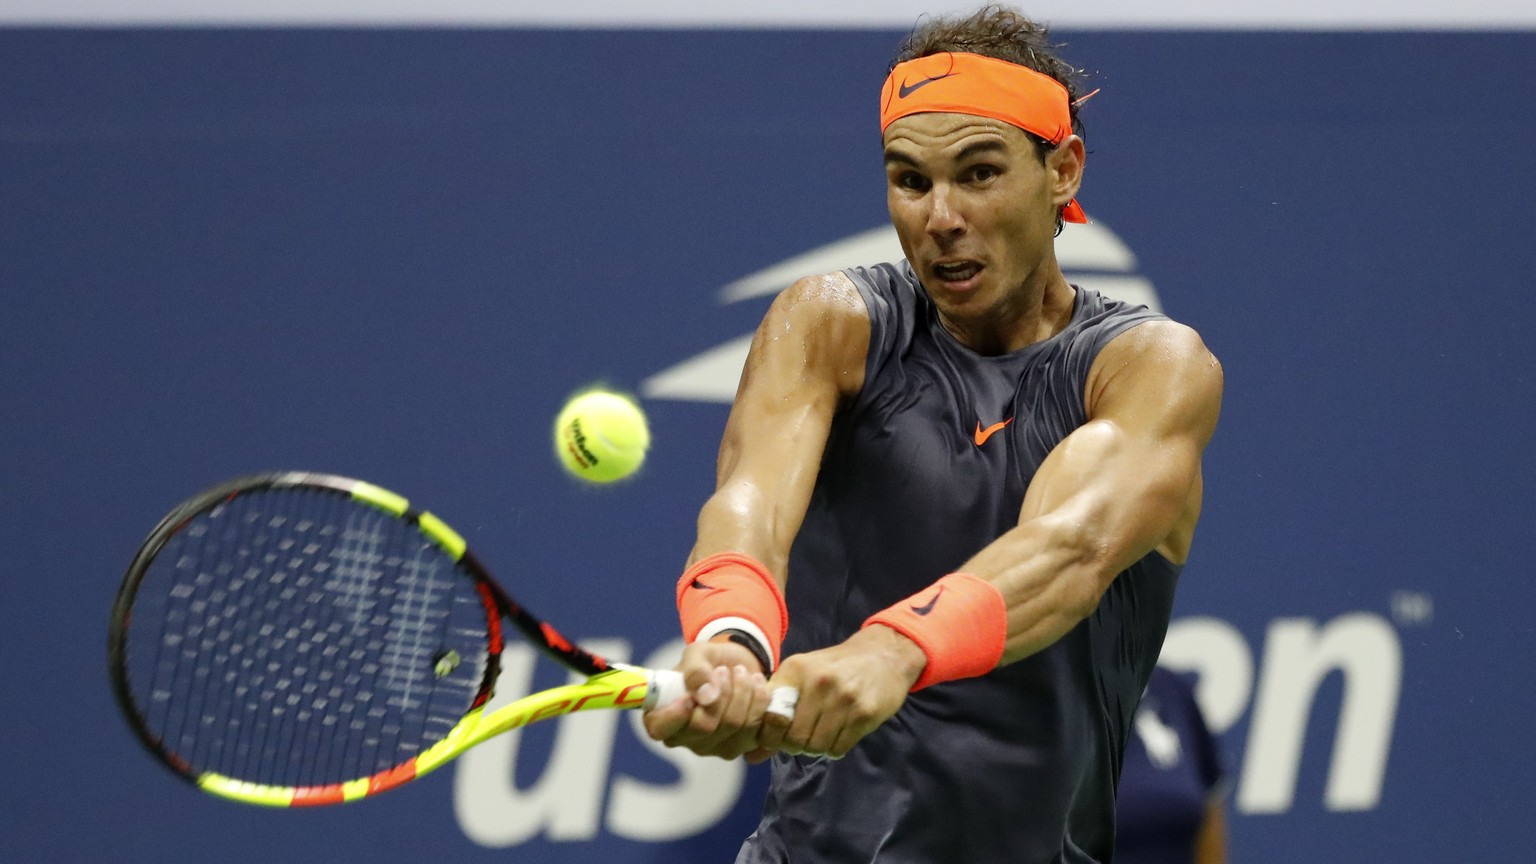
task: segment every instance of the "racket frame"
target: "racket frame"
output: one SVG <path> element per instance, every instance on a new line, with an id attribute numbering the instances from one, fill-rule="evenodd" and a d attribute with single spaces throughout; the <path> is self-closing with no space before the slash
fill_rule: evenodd
<path id="1" fill-rule="evenodd" d="M 245 803 L 273 807 L 329 805 L 353 801 L 389 790 L 432 771 L 485 740 L 524 725 L 578 711 L 605 708 L 648 708 L 684 693 L 681 676 L 669 671 L 654 671 L 611 662 L 576 645 L 507 594 L 469 549 L 464 538 L 431 512 L 411 508 L 408 500 L 382 487 L 333 474 L 291 471 L 251 475 L 227 481 L 188 499 L 163 518 L 142 543 L 125 574 L 110 616 L 108 655 L 114 695 L 137 739 L 149 752 L 183 778 L 211 794 Z M 272 786 L 201 770 L 170 749 L 149 726 L 127 679 L 127 645 L 134 603 L 146 572 L 166 544 L 197 516 L 246 494 L 288 488 L 307 488 L 347 495 L 415 526 L 472 576 L 488 610 L 489 642 L 485 673 L 468 712 L 445 736 L 410 759 L 374 775 L 336 783 L 311 786 Z M 494 692 L 504 646 L 501 619 L 509 620 L 532 644 L 572 671 L 588 677 L 585 681 L 536 692 L 487 714 L 486 708 Z"/>

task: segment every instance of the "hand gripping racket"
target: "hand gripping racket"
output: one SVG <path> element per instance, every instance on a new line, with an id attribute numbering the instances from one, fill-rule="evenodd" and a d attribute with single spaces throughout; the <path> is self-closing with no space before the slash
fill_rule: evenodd
<path id="1" fill-rule="evenodd" d="M 340 804 L 377 794 L 428 773 L 492 736 L 540 720 L 598 708 L 648 708 L 669 702 L 686 692 L 680 674 L 612 663 L 573 644 L 512 599 L 467 549 L 464 539 L 431 513 L 412 509 L 405 498 L 373 485 L 332 475 L 291 472 L 240 478 L 201 493 L 172 511 L 146 539 L 125 576 L 112 613 L 109 650 L 112 680 L 119 703 L 142 744 L 173 770 L 209 793 L 247 803 L 279 807 Z M 586 681 L 538 692 L 487 714 L 504 646 L 503 621 Z"/>

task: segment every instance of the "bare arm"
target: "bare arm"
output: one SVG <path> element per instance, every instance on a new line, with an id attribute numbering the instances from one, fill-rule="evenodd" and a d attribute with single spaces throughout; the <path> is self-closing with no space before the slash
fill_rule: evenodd
<path id="1" fill-rule="evenodd" d="M 717 488 L 700 510 L 696 540 L 689 563 L 719 552 L 741 552 L 762 560 L 782 588 L 786 581 L 789 549 L 806 513 L 834 415 L 841 402 L 861 389 L 870 333 L 867 310 L 854 284 L 841 273 L 802 279 L 778 296 L 757 330 L 723 437 L 717 467 Z M 652 712 L 644 719 L 650 736 L 671 746 L 682 746 L 701 754 L 733 758 L 754 749 L 769 690 L 750 651 L 717 637 L 708 643 L 689 646 L 678 668 L 689 685 L 690 697 Z"/>
<path id="2" fill-rule="evenodd" d="M 1044 461 L 1026 492 L 1018 525 L 984 548 L 961 568 L 998 586 L 1008 607 L 1008 637 L 1002 663 L 1014 662 L 1049 646 L 1091 613 L 1116 575 L 1155 548 L 1177 563 L 1186 558 L 1200 504 L 1201 455 L 1216 426 L 1222 387 L 1221 368 L 1193 331 L 1172 322 L 1148 322 L 1114 339 L 1099 355 L 1087 385 L 1088 422 L 1067 436 Z"/>
<path id="3" fill-rule="evenodd" d="M 689 563 L 716 552 L 735 551 L 751 554 L 767 564 L 782 586 L 785 581 L 789 548 L 804 518 L 834 414 L 841 402 L 861 388 L 870 332 L 866 308 L 854 285 L 841 273 L 799 280 L 778 297 L 757 329 L 724 433 L 717 466 L 717 489 L 700 511 L 696 543 Z"/>

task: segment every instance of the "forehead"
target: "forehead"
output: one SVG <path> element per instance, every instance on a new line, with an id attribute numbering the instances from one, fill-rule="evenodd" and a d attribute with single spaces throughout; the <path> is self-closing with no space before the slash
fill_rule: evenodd
<path id="1" fill-rule="evenodd" d="M 1022 130 L 1004 121 L 978 115 L 934 112 L 909 115 L 893 122 L 884 132 L 883 141 L 886 154 L 914 158 L 930 158 L 954 154 L 983 142 L 989 143 L 994 151 L 999 144 L 1004 152 L 1033 153 L 1033 143 Z"/>

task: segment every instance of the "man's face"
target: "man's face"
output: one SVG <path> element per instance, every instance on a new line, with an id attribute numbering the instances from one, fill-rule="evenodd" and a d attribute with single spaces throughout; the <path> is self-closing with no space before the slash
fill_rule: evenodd
<path id="1" fill-rule="evenodd" d="M 1034 143 L 1023 131 L 1002 121 L 968 114 L 925 113 L 908 116 L 891 124 L 884 135 L 888 209 L 907 257 L 943 317 L 958 324 L 980 324 L 996 318 L 1000 323 L 1030 300 L 1021 289 L 1049 266 L 1054 271 L 1053 237 L 1059 208 L 1076 192 L 1082 162 L 1049 153 L 1043 165 Z M 1081 151 L 1074 138 L 1066 150 Z"/>

